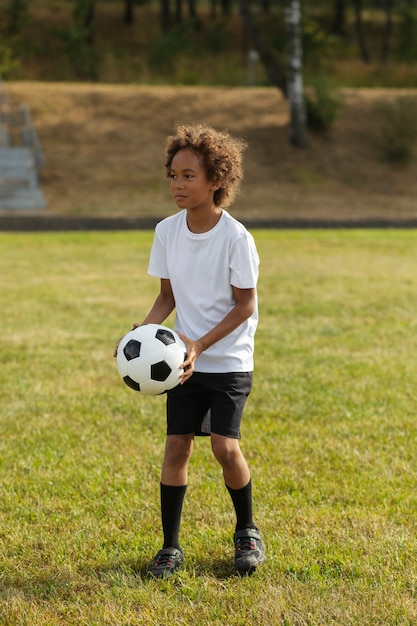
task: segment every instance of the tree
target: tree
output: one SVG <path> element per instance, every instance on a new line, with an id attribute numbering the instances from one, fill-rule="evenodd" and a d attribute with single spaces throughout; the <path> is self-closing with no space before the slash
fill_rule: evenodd
<path id="1" fill-rule="evenodd" d="M 381 52 L 381 59 L 384 63 L 388 60 L 390 49 L 390 42 L 393 29 L 393 0 L 384 0 L 385 10 L 385 23 L 383 32 Z"/>
<path id="2" fill-rule="evenodd" d="M 278 88 L 283 93 L 286 98 L 287 94 L 287 87 L 285 70 L 273 54 L 261 35 L 253 17 L 249 2 L 248 0 L 238 0 L 240 12 L 245 33 L 245 37 L 249 47 L 257 51 L 262 62 L 270 82 Z"/>
<path id="3" fill-rule="evenodd" d="M 307 123 L 303 89 L 302 41 L 301 36 L 301 4 L 299 0 L 287 0 L 285 10 L 285 23 L 287 58 L 287 95 L 290 106 L 290 140 L 296 147 L 305 147 L 307 143 Z"/>
<path id="4" fill-rule="evenodd" d="M 25 26 L 29 19 L 28 0 L 9 0 L 8 5 L 6 10 L 7 12 L 8 23 L 6 29 L 8 35 L 14 35 L 19 34 L 23 26 Z"/>
<path id="5" fill-rule="evenodd" d="M 160 0 L 160 11 L 161 29 L 163 34 L 167 34 L 171 28 L 172 20 L 171 13 L 170 4 L 169 0 Z"/>
<path id="6" fill-rule="evenodd" d="M 82 35 L 82 39 L 87 45 L 92 46 L 94 42 L 94 28 L 95 6 L 95 0 L 76 0 L 73 11 L 75 26 Z"/>
<path id="7" fill-rule="evenodd" d="M 364 32 L 362 14 L 362 0 L 353 0 L 354 9 L 355 15 L 355 25 L 357 38 L 363 62 L 369 65 L 370 61 L 370 57 L 366 43 Z"/>
<path id="8" fill-rule="evenodd" d="M 124 22 L 127 26 L 133 24 L 134 20 L 134 0 L 125 0 Z"/>
<path id="9" fill-rule="evenodd" d="M 231 13 L 232 9 L 232 4 L 233 4 L 232 0 L 215 0 L 210 0 L 210 14 L 212 19 L 216 19 L 218 11 L 217 10 L 219 1 L 220 1 L 221 10 L 224 17 L 228 17 Z"/>
<path id="10" fill-rule="evenodd" d="M 75 0 L 73 8 L 73 22 L 72 26 L 63 32 L 63 36 L 67 53 L 71 63 L 78 75 L 91 80 L 98 80 L 97 56 L 97 52 L 94 45 L 95 5 L 95 0 Z"/>
<path id="11" fill-rule="evenodd" d="M 332 29 L 334 33 L 338 35 L 342 35 L 345 33 L 346 19 L 346 0 L 333 0 L 333 14 Z"/>
<path id="12" fill-rule="evenodd" d="M 287 68 L 283 68 L 263 39 L 255 23 L 248 0 L 239 0 L 239 4 L 247 41 L 251 47 L 257 51 L 271 83 L 277 87 L 289 101 L 290 109 L 290 140 L 296 147 L 305 147 L 307 143 L 307 123 L 303 91 L 302 52 L 301 27 L 301 9 L 299 0 L 286 0 L 285 15 L 285 25 L 287 57 Z"/>
<path id="13" fill-rule="evenodd" d="M 186 4 L 188 8 L 188 15 L 191 20 L 197 20 L 198 17 L 196 7 L 196 0 L 187 0 Z M 175 0 L 176 8 L 176 22 L 180 24 L 183 20 L 183 0 Z"/>

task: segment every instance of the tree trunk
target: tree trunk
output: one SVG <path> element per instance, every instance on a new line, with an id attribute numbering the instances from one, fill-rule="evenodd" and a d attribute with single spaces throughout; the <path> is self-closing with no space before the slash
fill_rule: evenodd
<path id="1" fill-rule="evenodd" d="M 355 20 L 356 32 L 359 46 L 362 58 L 365 64 L 370 64 L 370 56 L 367 47 L 364 35 L 363 27 L 362 14 L 362 0 L 353 0 L 354 7 L 355 13 Z"/>
<path id="2" fill-rule="evenodd" d="M 178 24 L 182 23 L 183 19 L 183 7 L 182 0 L 175 0 L 175 22 Z"/>
<path id="3" fill-rule="evenodd" d="M 392 10 L 393 12 L 393 0 L 385 0 L 385 23 L 383 32 L 383 36 L 381 50 L 381 61 L 384 63 L 388 61 L 390 50 L 390 43 L 393 27 Z"/>
<path id="4" fill-rule="evenodd" d="M 260 59 L 263 64 L 270 82 L 274 85 L 286 96 L 287 94 L 287 87 L 285 71 L 265 44 L 254 21 L 248 0 L 238 0 L 244 29 L 245 33 L 245 37 L 249 47 L 257 51 Z"/>
<path id="5" fill-rule="evenodd" d="M 197 20 L 197 18 L 196 1 L 194 0 L 188 0 L 188 7 L 189 17 L 193 19 Z"/>
<path id="6" fill-rule="evenodd" d="M 161 29 L 164 34 L 168 33 L 171 27 L 172 20 L 171 19 L 170 0 L 160 0 L 160 9 Z"/>
<path id="7" fill-rule="evenodd" d="M 69 32 L 69 38 L 68 42 L 70 54 L 70 60 L 77 73 L 84 78 L 94 81 L 98 79 L 97 54 L 94 45 L 95 5 L 95 0 L 75 0 L 73 8 L 73 25 Z"/>
<path id="8" fill-rule="evenodd" d="M 333 9 L 334 9 L 332 27 L 332 32 L 337 35 L 341 35 L 345 34 L 346 16 L 346 0 L 334 0 Z"/>
<path id="9" fill-rule="evenodd" d="M 124 22 L 126 25 L 130 25 L 134 23 L 134 0 L 125 0 Z"/>
<path id="10" fill-rule="evenodd" d="M 305 147 L 307 144 L 307 124 L 303 88 L 302 42 L 301 33 L 301 8 L 299 0 L 287 0 L 285 10 L 285 24 L 288 80 L 287 81 L 287 93 L 290 106 L 290 140 L 296 147 Z"/>
<path id="11" fill-rule="evenodd" d="M 271 4 L 270 0 L 261 0 L 261 8 L 263 13 L 266 14 L 270 14 Z"/>
<path id="12" fill-rule="evenodd" d="M 223 16 L 227 17 L 228 16 L 230 15 L 231 11 L 231 0 L 221 0 L 221 4 Z"/>
<path id="13" fill-rule="evenodd" d="M 87 33 L 86 40 L 91 47 L 94 43 L 94 28 L 95 6 L 95 0 L 87 0 L 85 4 L 85 8 L 84 25 Z"/>
<path id="14" fill-rule="evenodd" d="M 6 28 L 7 34 L 14 35 L 20 33 L 25 24 L 28 20 L 28 0 L 9 0 L 7 9 L 2 7 L 2 11 L 6 14 L 8 19 L 8 23 Z"/>

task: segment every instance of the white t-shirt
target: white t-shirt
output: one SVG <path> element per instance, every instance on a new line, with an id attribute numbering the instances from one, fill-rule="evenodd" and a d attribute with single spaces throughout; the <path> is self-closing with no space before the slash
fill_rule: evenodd
<path id="1" fill-rule="evenodd" d="M 246 228 L 224 210 L 217 224 L 209 231 L 199 234 L 192 233 L 187 227 L 186 210 L 182 211 L 163 220 L 156 226 L 149 264 L 148 273 L 153 276 L 170 280 L 176 304 L 175 330 L 183 333 L 194 341 L 203 336 L 220 322 L 235 305 L 232 286 L 243 289 L 257 287 L 259 258 L 253 238 Z M 196 361 L 195 371 L 212 373 L 243 372 L 253 371 L 254 336 L 258 320 L 257 306 L 253 315 L 228 335 L 204 351 Z"/>

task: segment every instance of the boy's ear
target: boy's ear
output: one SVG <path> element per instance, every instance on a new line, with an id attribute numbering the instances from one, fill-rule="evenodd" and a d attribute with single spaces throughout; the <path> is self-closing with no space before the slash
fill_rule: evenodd
<path id="1" fill-rule="evenodd" d="M 221 183 L 217 181 L 213 181 L 210 186 L 210 189 L 214 192 L 218 190 L 221 186 Z"/>

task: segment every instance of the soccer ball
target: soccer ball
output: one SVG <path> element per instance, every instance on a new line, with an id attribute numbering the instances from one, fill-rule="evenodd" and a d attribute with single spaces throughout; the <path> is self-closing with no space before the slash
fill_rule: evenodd
<path id="1" fill-rule="evenodd" d="M 121 340 L 118 346 L 116 361 L 118 372 L 125 383 L 134 390 L 147 395 L 158 395 L 178 385 L 183 371 L 180 367 L 186 357 L 186 346 L 176 332 L 167 327 L 156 324 L 146 324 L 138 327 L 128 332 Z"/>

